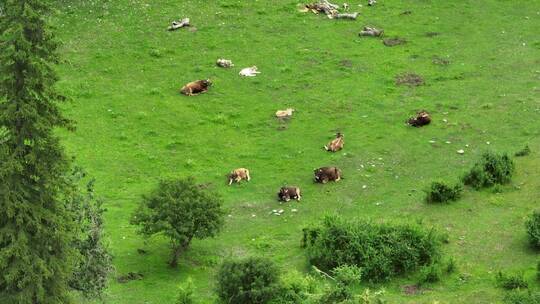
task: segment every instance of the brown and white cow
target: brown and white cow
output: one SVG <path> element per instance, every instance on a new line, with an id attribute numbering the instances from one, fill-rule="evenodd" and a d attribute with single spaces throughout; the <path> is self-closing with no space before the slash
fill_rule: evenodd
<path id="1" fill-rule="evenodd" d="M 181 88 L 180 93 L 189 96 L 193 96 L 208 91 L 208 89 L 212 84 L 210 80 L 206 80 L 200 80 L 191 82 L 187 84 Z"/>
<path id="2" fill-rule="evenodd" d="M 328 151 L 332 152 L 336 152 L 342 149 L 343 149 L 344 143 L 344 136 L 342 133 L 338 132 L 335 139 L 331 141 L 328 145 L 324 146 L 325 150 Z"/>
<path id="3" fill-rule="evenodd" d="M 299 201 L 301 200 L 301 191 L 299 187 L 283 186 L 285 187 L 281 187 L 280 191 L 278 192 L 278 196 L 280 201 L 288 202 L 292 199 Z"/>
<path id="4" fill-rule="evenodd" d="M 244 168 L 239 168 L 234 170 L 229 174 L 228 175 L 229 183 L 227 184 L 231 185 L 234 182 L 238 183 L 242 180 L 245 180 L 250 181 L 250 173 L 248 169 Z"/>
<path id="5" fill-rule="evenodd" d="M 425 111 L 419 111 L 416 116 L 411 118 L 407 121 L 408 124 L 415 127 L 421 127 L 425 125 L 427 125 L 431 123 L 431 118 L 429 114 Z"/>
<path id="6" fill-rule="evenodd" d="M 329 181 L 337 181 L 341 180 L 342 176 L 342 174 L 341 170 L 336 167 L 321 167 L 323 168 L 315 169 L 314 172 L 315 180 L 316 182 L 325 184 Z"/>

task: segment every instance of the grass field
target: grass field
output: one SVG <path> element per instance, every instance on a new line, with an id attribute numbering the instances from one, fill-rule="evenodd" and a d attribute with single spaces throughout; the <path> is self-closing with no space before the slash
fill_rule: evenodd
<path id="1" fill-rule="evenodd" d="M 63 43 L 60 89 L 74 100 L 64 108 L 67 115 L 78 122 L 76 133 L 61 132 L 67 151 L 97 180 L 96 191 L 107 201 L 106 227 L 118 275 L 131 271 L 144 273 L 144 280 L 120 284 L 112 278 L 105 303 L 172 303 L 178 285 L 190 277 L 195 281 L 197 298 L 202 303 L 212 303 L 215 267 L 227 256 L 264 255 L 273 259 L 285 270 L 307 271 L 306 257 L 300 246 L 301 228 L 329 213 L 378 221 L 418 222 L 448 233 L 451 241 L 443 249 L 457 260 L 459 272 L 417 295 L 404 295 L 401 286 L 415 283 L 414 274 L 373 288 L 385 287 L 390 303 L 500 303 L 504 293 L 495 286 L 494 275 L 497 270 L 524 271 L 535 289 L 540 286 L 533 280 L 538 253 L 528 248 L 524 226 L 525 217 L 539 205 L 540 186 L 540 2 L 536 0 L 437 1 L 433 0 L 382 0 L 374 7 L 366 7 L 364 1 L 350 1 L 351 7 L 361 13 L 357 21 L 339 21 L 297 12 L 297 0 L 259 1 L 132 0 L 96 1 L 60 1 L 53 22 Z M 128 221 L 142 194 L 153 188 L 161 178 L 192 175 L 223 195 L 228 215 L 224 231 L 215 239 L 196 240 L 175 271 L 166 265 L 170 249 L 165 239 L 156 238 L 145 241 Z M 462 200 L 448 205 L 434 206 L 423 203 L 423 190 L 433 180 L 457 181 L 484 150 L 515 153 L 527 144 L 533 149 L 530 156 L 517 159 L 517 175 L 511 184 L 494 191 L 466 191 Z M 312 182 L 313 168 L 334 164 L 344 170 L 344 180 L 336 184 L 318 185 Z M 384 28 L 386 37 L 401 37 L 409 41 L 404 45 L 386 48 L 380 39 L 357 37 L 364 24 Z M 191 98 L 177 94 L 181 86 L 191 80 L 211 78 L 215 84 L 208 93 Z M 302 187 L 303 201 L 279 206 L 275 194 L 283 183 Z M 227 187 L 225 173 L 236 167 L 248 167 L 252 173 L 252 182 Z M 434 116 L 433 124 L 420 129 L 405 126 L 404 120 L 423 108 Z M 425 77 L 426 85 L 418 87 L 395 86 L 395 75 L 411 71 Z M 338 130 L 345 134 L 345 149 L 333 155 L 321 149 Z M 165 31 L 171 20 L 189 16 L 197 31 Z M 272 113 L 288 107 L 296 108 L 295 116 L 287 123 L 277 122 Z M 238 69 L 256 64 L 262 73 L 254 78 L 239 78 Z M 216 58 L 232 59 L 236 66 L 232 70 L 215 67 Z M 269 215 L 270 210 L 284 208 L 284 216 Z M 434 58 L 444 58 L 449 64 L 434 64 Z M 137 253 L 138 247 L 149 251 L 145 256 Z"/>

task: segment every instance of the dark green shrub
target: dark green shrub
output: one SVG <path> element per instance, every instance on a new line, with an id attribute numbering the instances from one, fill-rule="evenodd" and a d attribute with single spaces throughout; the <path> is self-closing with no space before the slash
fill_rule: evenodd
<path id="1" fill-rule="evenodd" d="M 496 274 L 496 280 L 498 287 L 500 287 L 509 290 L 517 289 L 519 288 L 524 289 L 528 288 L 528 284 L 525 280 L 523 276 L 523 274 L 512 274 L 508 275 L 500 271 Z"/>
<path id="2" fill-rule="evenodd" d="M 404 225 L 376 224 L 364 221 L 346 221 L 337 216 L 327 216 L 319 227 L 307 230 L 306 251 L 311 264 L 328 271 L 343 265 L 354 265 L 362 268 L 362 279 L 373 282 L 386 280 L 394 276 L 416 270 L 418 267 L 430 264 L 439 258 L 441 241 L 433 231 L 426 231 L 417 226 Z M 318 231 L 314 239 L 310 238 L 309 230 Z"/>
<path id="3" fill-rule="evenodd" d="M 476 189 L 490 187 L 496 184 L 505 184 L 510 181 L 514 171 L 514 162 L 508 155 L 504 154 L 500 155 L 494 153 L 488 152 L 483 154 L 481 158 L 463 178 L 463 183 Z"/>
<path id="4" fill-rule="evenodd" d="M 425 199 L 427 203 L 442 203 L 459 200 L 463 191 L 463 187 L 460 183 L 453 186 L 449 186 L 444 183 L 440 182 L 433 182 L 430 187 L 426 192 L 426 199 Z"/>
<path id="5" fill-rule="evenodd" d="M 528 145 L 526 145 L 523 149 L 515 153 L 516 158 L 517 157 L 521 157 L 529 155 L 531 151 Z"/>
<path id="6" fill-rule="evenodd" d="M 521 292 L 516 291 L 509 293 L 505 296 L 504 301 L 505 304 L 540 304 L 540 292 L 529 292 L 531 291 Z"/>
<path id="7" fill-rule="evenodd" d="M 447 263 L 445 271 L 449 274 L 453 273 L 457 271 L 457 265 L 454 259 L 452 258 L 450 258 Z"/>
<path id="8" fill-rule="evenodd" d="M 529 238 L 529 240 L 532 246 L 536 248 L 540 248 L 540 211 L 534 211 L 533 213 L 526 222 L 526 227 Z"/>
<path id="9" fill-rule="evenodd" d="M 435 263 L 424 267 L 420 270 L 420 274 L 419 285 L 426 283 L 433 283 L 438 282 L 441 280 L 442 274 L 441 266 L 437 263 Z"/>
<path id="10" fill-rule="evenodd" d="M 254 257 L 241 259 L 225 261 L 221 266 L 217 275 L 217 293 L 221 303 L 234 304 L 259 304 L 268 303 L 279 294 L 280 289 L 278 268 L 269 259 Z"/>

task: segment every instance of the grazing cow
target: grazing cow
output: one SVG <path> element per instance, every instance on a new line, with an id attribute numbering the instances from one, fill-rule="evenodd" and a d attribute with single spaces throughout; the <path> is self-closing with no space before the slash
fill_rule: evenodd
<path id="1" fill-rule="evenodd" d="M 192 82 L 189 83 L 182 87 L 182 88 L 179 93 L 189 96 L 193 96 L 208 91 L 208 89 L 212 84 L 210 80 L 209 79 L 207 80 L 200 80 Z"/>
<path id="2" fill-rule="evenodd" d="M 277 118 L 290 118 L 295 110 L 291 108 L 289 108 L 285 110 L 277 110 L 275 114 Z"/>
<path id="3" fill-rule="evenodd" d="M 281 187 L 280 191 L 278 192 L 278 196 L 280 201 L 288 202 L 292 199 L 299 201 L 301 200 L 301 193 L 300 188 L 296 187 L 292 187 L 286 186 L 285 187 Z"/>
<path id="4" fill-rule="evenodd" d="M 248 169 L 244 168 L 239 168 L 234 170 L 228 175 L 229 183 L 227 184 L 231 185 L 234 182 L 238 183 L 242 180 L 245 180 L 250 181 L 250 173 Z"/>
<path id="5" fill-rule="evenodd" d="M 422 127 L 422 126 L 430 124 L 431 120 L 430 114 L 425 111 L 419 111 L 416 116 L 411 118 L 407 121 L 408 124 L 415 127 Z"/>
<path id="6" fill-rule="evenodd" d="M 335 139 L 331 141 L 328 145 L 324 146 L 325 150 L 328 151 L 332 152 L 336 152 L 342 149 L 343 149 L 344 143 L 344 136 L 343 134 L 338 132 Z"/>
<path id="7" fill-rule="evenodd" d="M 342 174 L 341 170 L 336 167 L 321 167 L 323 168 L 316 169 L 314 170 L 315 180 L 316 182 L 325 184 L 329 181 L 337 181 L 341 180 L 342 176 Z"/>

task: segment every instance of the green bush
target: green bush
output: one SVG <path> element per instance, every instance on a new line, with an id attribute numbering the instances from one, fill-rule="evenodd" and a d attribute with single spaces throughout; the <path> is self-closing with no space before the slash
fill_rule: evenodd
<path id="1" fill-rule="evenodd" d="M 500 155 L 494 153 L 488 152 L 483 154 L 481 158 L 463 178 L 463 183 L 476 189 L 479 189 L 492 186 L 496 184 L 505 184 L 509 182 L 513 174 L 515 165 L 512 159 L 508 155 L 504 154 Z"/>
<path id="2" fill-rule="evenodd" d="M 336 267 L 332 271 L 333 276 L 337 283 L 346 286 L 350 286 L 358 282 L 360 282 L 361 278 L 361 269 L 354 265 L 344 265 Z"/>
<path id="3" fill-rule="evenodd" d="M 496 278 L 497 286 L 508 290 L 518 289 L 524 289 L 528 288 L 528 284 L 525 280 L 523 274 L 512 274 L 508 275 L 500 271 L 496 274 Z"/>
<path id="4" fill-rule="evenodd" d="M 269 303 L 273 298 L 277 296 L 280 290 L 279 275 L 277 266 L 268 259 L 255 257 L 251 257 L 237 260 L 228 260 L 223 263 L 220 268 L 217 275 L 217 292 L 221 303 L 234 304 L 258 304 Z"/>
<path id="5" fill-rule="evenodd" d="M 426 266 L 425 266 L 420 270 L 420 274 L 419 285 L 426 283 L 432 283 L 439 282 L 441 279 L 442 275 L 442 271 L 441 266 L 437 263 L 433 263 L 433 264 Z"/>
<path id="6" fill-rule="evenodd" d="M 528 145 L 526 145 L 523 149 L 515 153 L 516 158 L 517 157 L 521 157 L 529 155 L 531 151 Z"/>
<path id="7" fill-rule="evenodd" d="M 312 295 L 318 292 L 318 283 L 316 279 L 310 276 L 304 276 L 298 272 L 294 271 L 286 274 L 282 278 L 281 289 L 279 293 L 279 298 L 274 300 L 272 303 L 287 304 L 302 304 L 308 302 Z"/>
<path id="8" fill-rule="evenodd" d="M 536 248 L 540 248 L 540 211 L 534 211 L 533 213 L 526 222 L 526 227 L 529 238 L 529 240 L 532 246 Z"/>
<path id="9" fill-rule="evenodd" d="M 525 292 L 521 292 L 515 291 L 510 293 L 509 293 L 505 296 L 504 301 L 505 304 L 540 304 L 540 292 L 531 292 L 529 291 Z"/>
<path id="10" fill-rule="evenodd" d="M 463 187 L 461 184 L 457 184 L 454 186 L 449 186 L 444 183 L 440 182 L 433 182 L 430 187 L 426 192 L 426 199 L 425 199 L 427 203 L 444 203 L 457 200 L 460 198 L 463 191 Z"/>
<path id="11" fill-rule="evenodd" d="M 346 221 L 337 216 L 327 216 L 322 222 L 320 226 L 304 230 L 304 243 L 310 263 L 323 270 L 327 271 L 345 265 L 357 266 L 362 269 L 362 279 L 371 282 L 383 281 L 400 274 L 411 272 L 424 265 L 429 265 L 439 258 L 441 241 L 433 231 L 426 231 L 417 226 L 404 225 L 376 224 L 364 221 Z M 311 231 L 319 231 L 312 234 Z"/>
<path id="12" fill-rule="evenodd" d="M 180 286 L 179 285 L 176 301 L 173 303 L 178 304 L 194 304 L 195 302 L 193 298 L 194 288 L 191 278 L 189 278 L 186 283 Z"/>

